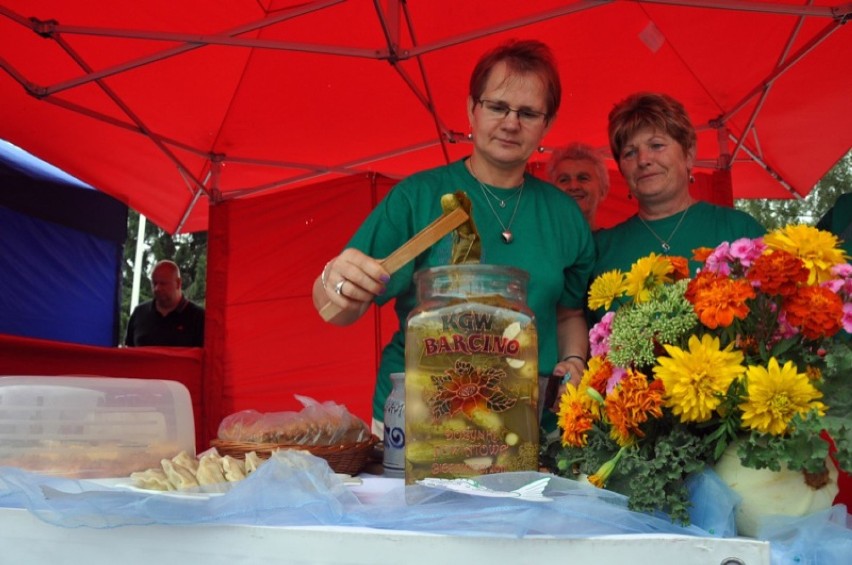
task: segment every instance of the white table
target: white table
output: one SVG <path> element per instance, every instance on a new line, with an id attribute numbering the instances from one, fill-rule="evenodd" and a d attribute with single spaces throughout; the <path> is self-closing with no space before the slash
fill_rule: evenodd
<path id="1" fill-rule="evenodd" d="M 528 563 L 539 565 L 550 563 L 646 563 L 680 565 L 688 563 L 766 565 L 770 562 L 769 543 L 744 539 L 713 539 L 665 535 L 611 536 L 575 539 L 438 536 L 427 534 L 359 528 L 325 527 L 274 527 L 206 525 L 188 526 L 130 526 L 111 529 L 63 528 L 44 523 L 24 509 L 0 508 L 0 562 L 54 565 L 65 563 L 93 565 L 121 565 L 182 564 L 239 565 L 279 563 L 375 565 L 379 563 L 407 565 Z"/>
<path id="2" fill-rule="evenodd" d="M 0 563 L 112 565 L 191 564 L 326 564 L 375 565 L 379 563 L 406 565 L 490 564 L 609 563 L 646 563 L 680 565 L 690 563 L 717 565 L 769 565 L 770 550 L 768 542 L 747 539 L 715 539 L 673 535 L 626 535 L 579 538 L 456 536 L 354 527 L 323 526 L 277 527 L 232 525 L 150 526 L 128 526 L 109 529 L 65 528 L 45 523 L 24 509 L 0 508 Z M 396 485 L 399 481 L 368 478 L 363 486 L 354 488 L 357 495 L 365 503 Z"/>

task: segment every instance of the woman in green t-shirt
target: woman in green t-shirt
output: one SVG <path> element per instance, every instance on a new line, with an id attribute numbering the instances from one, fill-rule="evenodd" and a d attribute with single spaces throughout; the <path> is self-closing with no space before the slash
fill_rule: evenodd
<path id="1" fill-rule="evenodd" d="M 754 218 L 742 211 L 698 201 L 690 194 L 689 185 L 695 181 L 692 173 L 696 156 L 696 132 L 682 104 L 666 94 L 639 93 L 632 95 L 615 105 L 609 115 L 608 133 L 611 151 L 632 195 L 638 202 L 638 213 L 612 228 L 599 230 L 594 235 L 597 257 L 592 279 L 615 268 L 627 272 L 635 261 L 652 253 L 680 256 L 690 259 L 695 248 L 714 247 L 723 242 L 745 237 L 761 237 L 766 231 Z M 593 320 L 598 321 L 605 312 L 600 310 L 593 313 Z M 690 262 L 691 271 L 698 267 L 698 263 Z"/>
<path id="2" fill-rule="evenodd" d="M 557 68 L 550 49 L 540 41 L 529 40 L 505 42 L 483 56 L 473 69 L 466 106 L 472 149 L 470 157 L 413 175 L 399 182 L 364 221 L 341 254 L 331 259 L 313 285 L 314 304 L 319 312 L 330 302 L 343 310 L 328 321 L 345 326 L 358 320 L 372 303 L 383 304 L 393 298 L 400 325 L 383 352 L 373 402 L 374 430 L 380 432 L 385 400 L 391 389 L 390 373 L 404 371 L 404 333 L 407 315 L 416 304 L 414 272 L 451 263 L 450 238 L 444 238 L 391 276 L 375 258 L 385 257 L 442 214 L 441 195 L 463 190 L 472 202 L 472 212 L 481 240 L 481 263 L 524 268 L 530 275 L 527 302 L 535 314 L 538 337 L 539 372 L 563 376 L 568 373 L 578 379 L 582 372 L 588 337 L 583 308 L 588 277 L 595 259 L 590 230 L 574 200 L 552 185 L 526 173 L 527 161 L 541 144 L 559 109 L 561 90 Z"/>

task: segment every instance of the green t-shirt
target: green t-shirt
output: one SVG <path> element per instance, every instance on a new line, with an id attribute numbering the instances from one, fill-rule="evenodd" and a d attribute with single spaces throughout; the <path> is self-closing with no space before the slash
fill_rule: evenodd
<path id="1" fill-rule="evenodd" d="M 385 257 L 442 214 L 440 199 L 442 195 L 460 190 L 465 191 L 472 203 L 472 216 L 482 239 L 482 264 L 515 266 L 530 274 L 527 301 L 536 318 L 539 349 L 539 372 L 550 373 L 557 362 L 556 310 L 558 305 L 570 308 L 582 308 L 594 259 L 594 246 L 590 229 L 574 200 L 555 187 L 529 174 L 525 175 L 523 191 L 516 196 L 510 191 L 491 190 L 505 197 L 505 207 L 501 208 L 492 197 L 490 208 L 483 191 L 461 160 L 445 166 L 421 172 L 400 181 L 372 212 L 347 244 L 377 258 Z M 385 293 L 376 300 L 380 305 L 396 297 L 396 314 L 401 324 L 383 351 L 373 402 L 373 416 L 381 422 L 385 400 L 392 389 L 389 373 L 404 371 L 404 341 L 407 317 L 416 304 L 414 272 L 451 263 L 452 235 L 448 235 L 425 252 L 393 274 Z M 504 229 L 495 217 L 495 212 L 515 236 L 512 244 L 505 244 L 500 234 Z"/>
<path id="2" fill-rule="evenodd" d="M 594 233 L 597 257 L 592 276 L 592 280 L 602 273 L 616 269 L 627 272 L 635 261 L 652 253 L 684 257 L 690 260 L 690 272 L 695 273 L 700 264 L 691 260 L 694 249 L 701 247 L 714 247 L 725 241 L 731 242 L 742 237 L 753 238 L 765 235 L 765 228 L 751 216 L 743 211 L 699 201 L 690 206 L 681 221 L 681 213 L 657 220 L 647 221 L 647 227 L 636 214 L 613 228 L 599 230 Z M 606 311 L 601 309 L 592 313 L 592 320 L 598 321 Z M 666 254 L 658 237 L 669 243 L 670 249 Z"/>

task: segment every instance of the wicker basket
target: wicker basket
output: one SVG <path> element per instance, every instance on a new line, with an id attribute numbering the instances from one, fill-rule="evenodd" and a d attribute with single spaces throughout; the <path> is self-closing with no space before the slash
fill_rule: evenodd
<path id="1" fill-rule="evenodd" d="M 273 451 L 281 449 L 293 449 L 307 451 L 316 456 L 325 459 L 334 472 L 354 475 L 361 471 L 366 464 L 373 447 L 381 440 L 373 434 L 369 439 L 356 443 L 329 445 L 305 445 L 241 442 L 217 439 L 211 440 L 211 446 L 216 448 L 221 455 L 228 455 L 242 460 L 248 452 L 254 451 L 263 459 L 268 459 Z"/>

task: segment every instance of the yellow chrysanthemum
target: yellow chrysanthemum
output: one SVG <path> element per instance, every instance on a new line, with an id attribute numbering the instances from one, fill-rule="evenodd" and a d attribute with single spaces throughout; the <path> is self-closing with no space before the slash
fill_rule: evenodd
<path id="1" fill-rule="evenodd" d="M 820 415 L 824 414 L 825 406 L 817 400 L 823 396 L 811 383 L 807 373 L 800 373 L 793 361 L 786 361 L 783 368 L 773 356 L 766 367 L 760 366 L 749 366 L 747 370 L 747 401 L 741 404 L 743 412 L 742 420 L 744 427 L 775 435 L 780 435 L 786 432 L 790 422 L 796 413 L 804 415 L 814 409 L 818 410 Z"/>
<path id="2" fill-rule="evenodd" d="M 602 307 L 607 310 L 609 310 L 613 301 L 624 294 L 624 274 L 618 270 L 611 270 L 600 275 L 593 281 L 588 294 L 589 298 L 588 303 L 590 309 L 596 310 Z"/>
<path id="3" fill-rule="evenodd" d="M 832 278 L 830 271 L 831 267 L 845 262 L 846 257 L 842 249 L 838 248 L 838 238 L 830 232 L 821 230 L 809 225 L 789 225 L 782 228 L 776 229 L 764 236 L 764 242 L 769 249 L 778 249 L 786 251 L 801 259 L 809 271 L 808 285 L 812 285 L 821 283 Z"/>
<path id="4" fill-rule="evenodd" d="M 720 349 L 720 339 L 706 334 L 699 340 L 694 334 L 688 341 L 689 352 L 673 345 L 664 345 L 669 357 L 657 357 L 658 366 L 653 369 L 655 376 L 663 382 L 666 393 L 667 406 L 684 422 L 703 422 L 709 420 L 732 382 L 745 372 L 742 353 L 733 349 L 733 344 L 729 344 L 724 350 Z"/>
<path id="5" fill-rule="evenodd" d="M 632 297 L 636 304 L 647 302 L 651 297 L 654 290 L 666 283 L 671 283 L 672 279 L 669 275 L 673 270 L 672 264 L 664 257 L 652 253 L 646 257 L 641 258 L 634 263 L 625 277 L 624 285 L 626 294 Z"/>
<path id="6" fill-rule="evenodd" d="M 589 366 L 584 372 L 579 383 L 576 387 L 577 391 L 577 399 L 584 407 L 592 412 L 594 417 L 596 420 L 600 419 L 601 409 L 598 402 L 593 397 L 589 395 L 588 390 L 591 386 L 595 375 L 593 371 L 593 367 Z"/>

